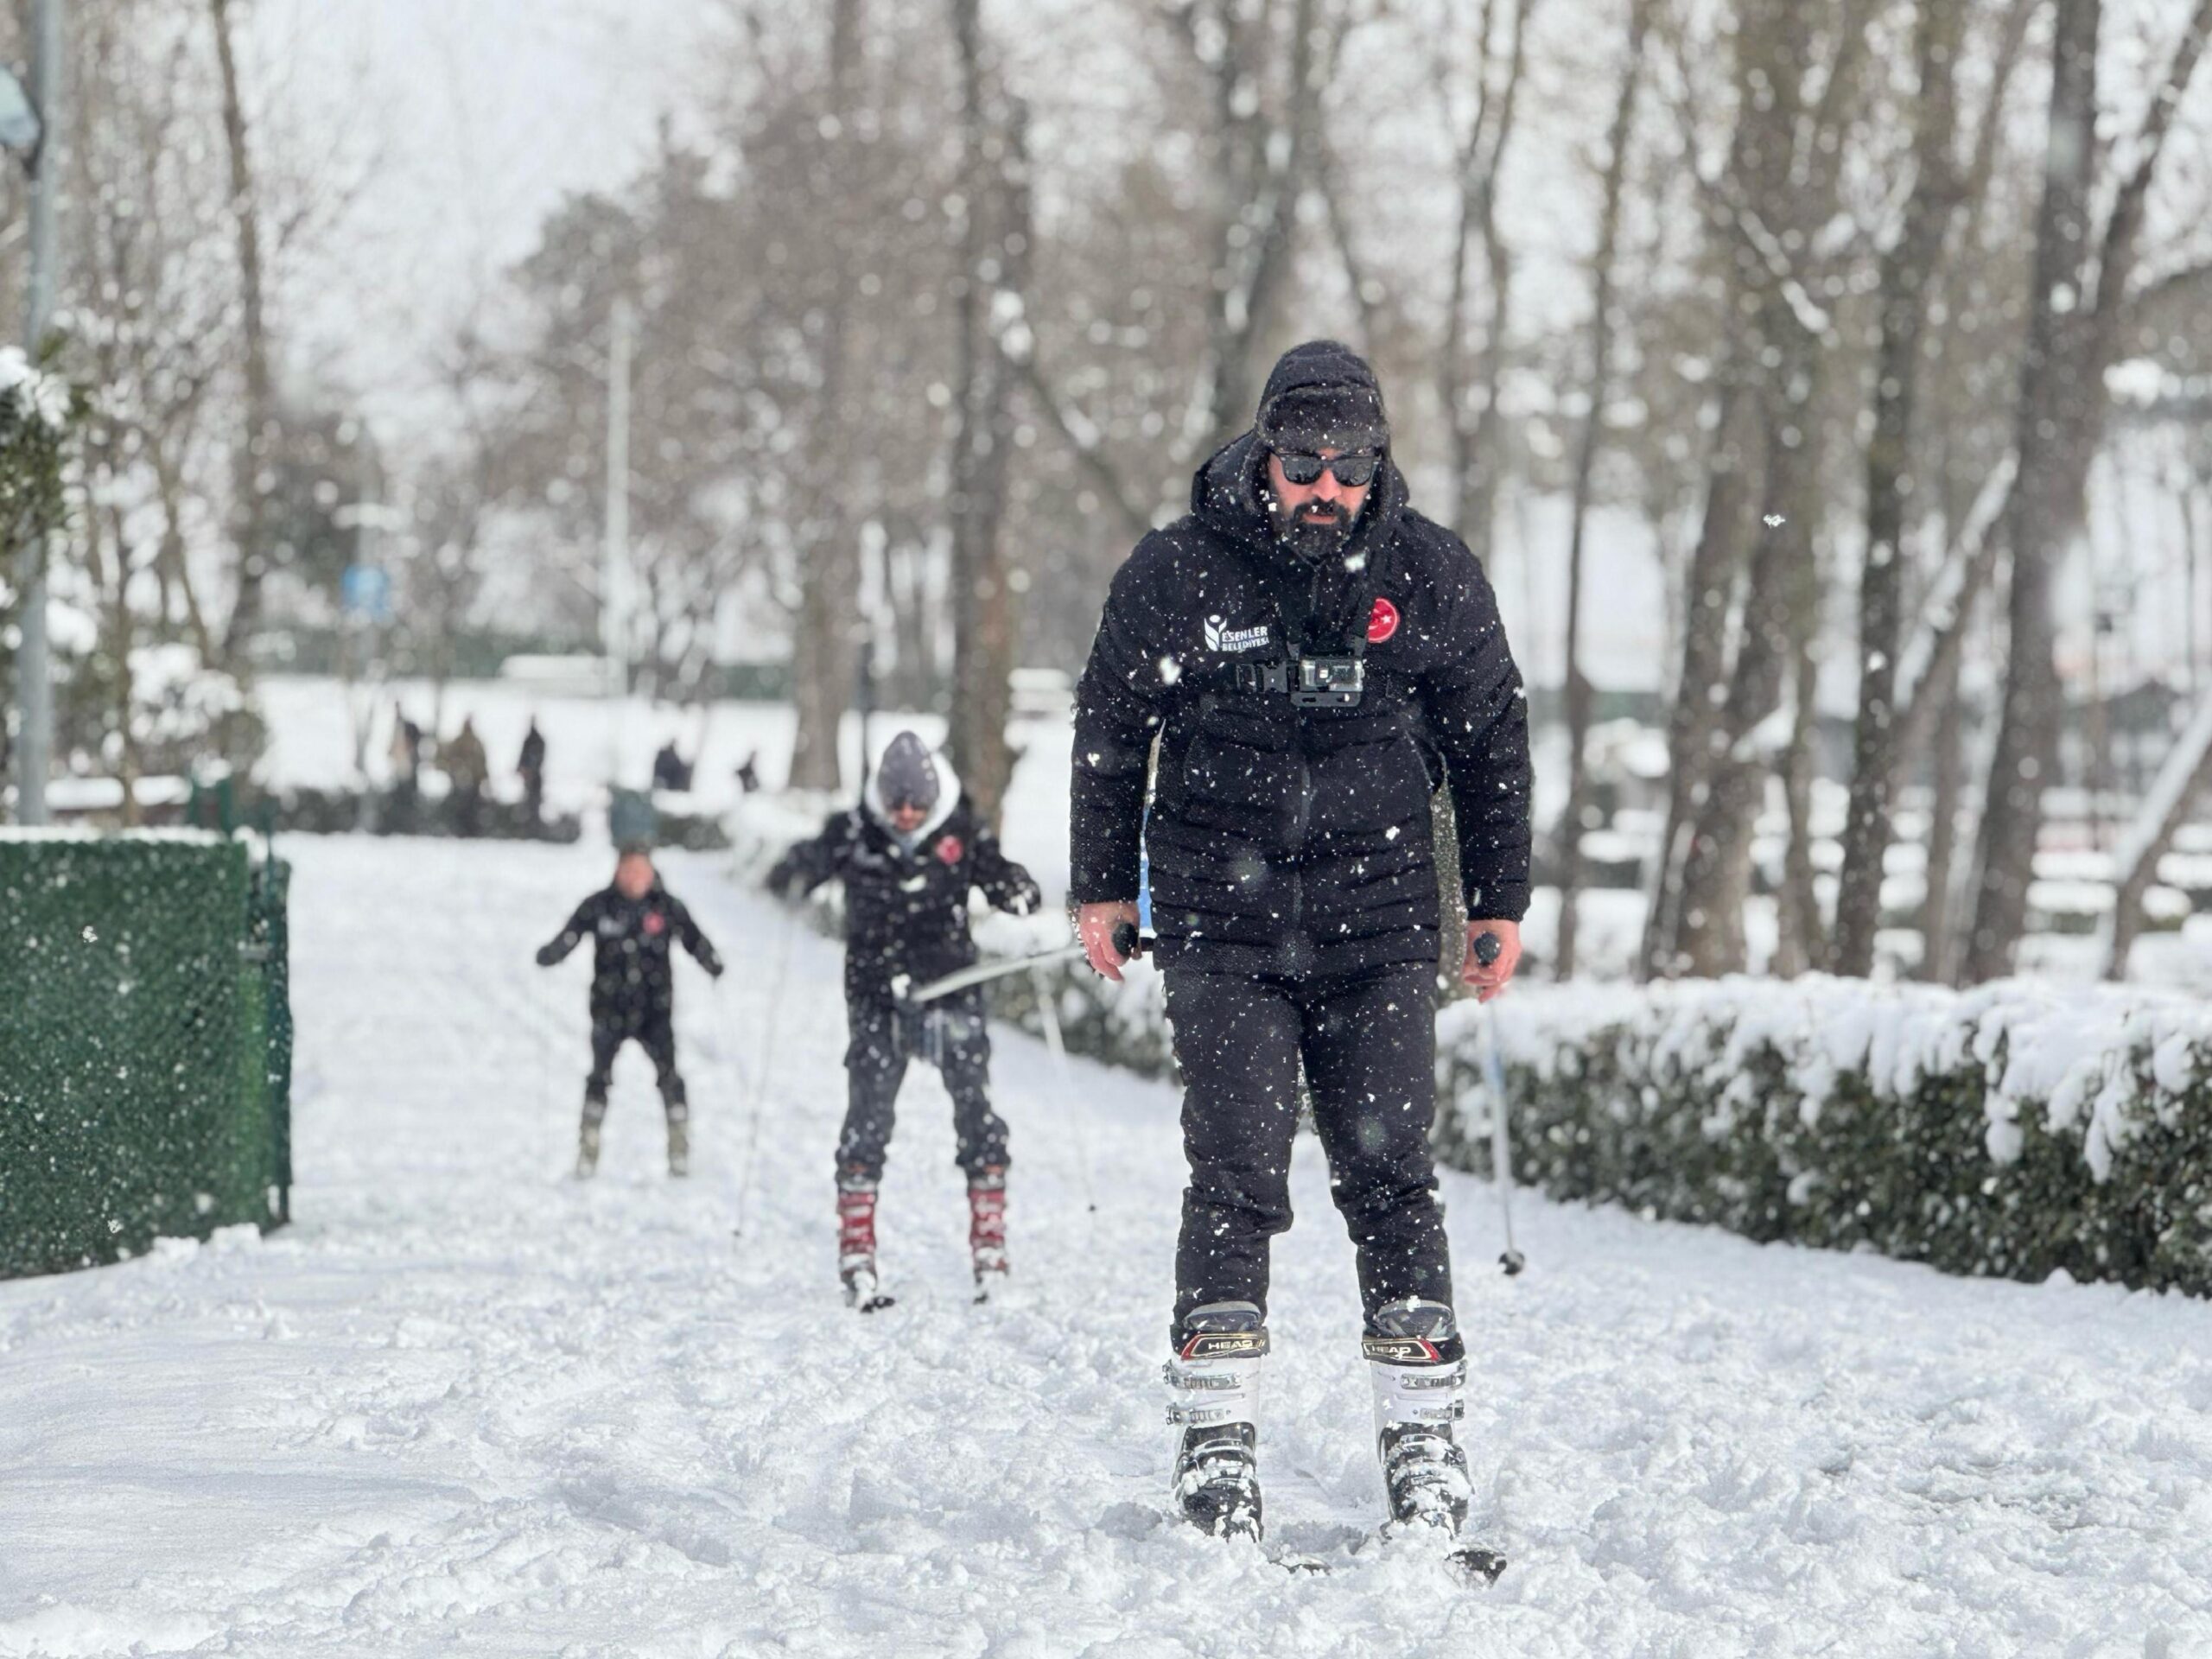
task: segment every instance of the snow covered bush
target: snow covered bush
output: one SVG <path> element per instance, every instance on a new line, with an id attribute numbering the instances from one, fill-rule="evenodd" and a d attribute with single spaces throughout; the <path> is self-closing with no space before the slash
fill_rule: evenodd
<path id="1" fill-rule="evenodd" d="M 1875 1251 L 1960 1273 L 2041 1280 L 2053 1273 L 2212 1294 L 2212 1010 L 2172 995 L 2020 980 L 1967 991 L 1810 978 L 1658 985 L 1519 986 L 1494 1014 L 1511 1108 L 1516 1177 L 1560 1199 L 1621 1203 L 1649 1217 L 1719 1225 L 1757 1239 Z M 1162 985 L 1148 967 L 1113 986 L 1074 960 L 1043 969 L 1070 1051 L 1155 1077 L 1174 1073 Z M 1456 1001 L 1440 1014 L 1438 1151 L 1448 1165 L 1488 1173 L 1491 1108 L 1479 1007 Z M 817 812 L 766 799 L 742 809 L 732 823 L 740 878 L 757 881 L 785 847 L 820 827 Z M 981 912 L 976 936 L 987 957 L 1024 955 L 1068 944 L 1071 929 L 1059 912 L 1022 919 Z M 1020 973 L 992 983 L 993 1014 L 1038 1033 L 1036 979 Z M 842 931 L 840 897 L 833 885 L 808 901 L 810 923 L 832 937 Z"/>
<path id="2" fill-rule="evenodd" d="M 2007 981 L 1968 992 L 1813 978 L 1789 982 L 1744 980 L 1625 988 L 1524 988 L 1497 1006 L 1496 1026 L 1511 1105 L 1516 1175 L 1560 1199 L 1618 1201 L 1650 1217 L 1717 1224 L 1758 1239 L 1872 1250 L 1955 1272 L 2038 1280 L 2061 1269 L 2075 1278 L 2212 1293 L 2212 1012 L 2176 996 Z M 1490 1109 L 1480 1013 L 1467 1002 L 1447 1008 L 1440 1025 L 1440 1146 L 1448 1162 L 1487 1172 Z"/>
<path id="3" fill-rule="evenodd" d="M 34 365 L 22 347 L 0 346 L 0 544 L 10 549 L 42 543 L 43 537 L 61 527 L 67 517 L 66 481 L 73 435 L 83 415 L 83 399 L 64 378 Z M 0 662 L 11 661 L 16 642 L 16 608 L 20 601 L 12 558 L 0 572 Z"/>
<path id="4" fill-rule="evenodd" d="M 64 480 L 70 435 L 83 413 L 81 397 L 64 378 L 34 365 L 22 347 L 0 346 L 0 520 L 14 537 L 59 529 L 64 516 Z"/>

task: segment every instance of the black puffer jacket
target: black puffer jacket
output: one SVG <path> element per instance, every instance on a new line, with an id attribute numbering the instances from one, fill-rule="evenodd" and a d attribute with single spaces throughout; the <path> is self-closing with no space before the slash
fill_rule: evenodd
<path id="1" fill-rule="evenodd" d="M 616 1021 L 666 1016 L 672 1006 L 672 946 L 679 941 L 712 976 L 720 977 L 723 963 L 683 903 L 656 883 L 641 899 L 631 900 L 612 884 L 584 899 L 558 935 L 537 951 L 538 964 L 550 966 L 563 959 L 588 936 L 594 944 L 594 963 L 589 1003 L 594 1020 Z"/>
<path id="2" fill-rule="evenodd" d="M 847 949 L 845 979 L 848 996 L 857 1001 L 889 1001 L 893 977 L 904 974 L 918 983 L 950 973 L 977 961 L 969 917 L 969 890 L 978 887 L 995 907 L 1018 914 L 1031 914 L 1041 902 L 1038 887 L 1025 868 L 1005 857 L 994 834 L 976 818 L 941 757 L 944 808 L 925 824 L 908 848 L 887 826 L 872 786 L 868 805 L 832 815 L 817 835 L 791 848 L 766 877 L 770 888 L 787 897 L 803 893 L 834 878 L 845 886 Z"/>
<path id="3" fill-rule="evenodd" d="M 1073 750 L 1071 897 L 1078 903 L 1134 899 L 1142 834 L 1161 959 L 1228 971 L 1313 976 L 1435 957 L 1440 911 L 1433 857 L 1432 791 L 1448 778 L 1455 805 L 1463 878 L 1472 916 L 1518 921 L 1529 901 L 1530 769 L 1523 689 L 1484 570 L 1459 538 L 1410 509 L 1403 478 L 1386 456 L 1344 554 L 1309 568 L 1277 544 L 1260 496 L 1265 456 L 1249 432 L 1221 450 L 1195 477 L 1191 514 L 1143 539 L 1116 575 L 1078 692 Z M 1285 658 L 1285 603 L 1308 614 L 1287 625 L 1310 653 L 1349 654 L 1363 634 L 1365 690 L 1357 708 L 1294 708 L 1286 690 L 1260 686 L 1264 665 Z M 1160 739 L 1156 798 L 1146 817 L 1147 764 L 1154 734 Z"/>

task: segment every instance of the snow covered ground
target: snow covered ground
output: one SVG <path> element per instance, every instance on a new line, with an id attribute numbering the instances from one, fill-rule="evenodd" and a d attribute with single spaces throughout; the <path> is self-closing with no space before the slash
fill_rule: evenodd
<path id="1" fill-rule="evenodd" d="M 1466 1428 L 1479 1494 L 1516 1563 L 1489 1592 L 1454 1589 L 1426 1561 L 1366 1551 L 1312 1579 L 1160 1522 L 1169 1439 L 1159 1384 L 1179 1173 L 1173 1093 L 1085 1067 L 1067 1088 L 1034 1044 L 1001 1033 L 996 1076 L 1014 1135 L 1014 1300 L 969 1306 L 946 1103 L 932 1076 L 910 1080 L 880 1220 L 897 1307 L 864 1320 L 836 1303 L 829 1161 L 842 1095 L 836 950 L 802 931 L 782 972 L 780 918 L 702 860 L 670 859 L 671 880 L 739 966 L 720 988 L 684 969 L 680 1028 L 699 1115 L 699 1174 L 668 1183 L 645 1062 L 624 1055 L 600 1181 L 566 1180 L 582 1069 L 583 968 L 535 970 L 528 954 L 606 869 L 592 849 L 295 838 L 298 1224 L 264 1241 L 233 1234 L 97 1272 L 0 1285 L 0 1655 L 869 1655 L 1113 1659 L 1262 1654 L 1705 1659 L 1793 1655 L 2171 1659 L 2212 1651 L 2212 1307 L 2116 1289 L 1957 1281 L 1886 1260 L 1760 1248 L 1724 1235 L 1520 1200 L 1526 1276 L 1503 1280 L 1490 1189 L 1446 1178 L 1476 1383 Z M 1347 1247 L 1310 1141 L 1295 1171 L 1301 1225 L 1279 1245 L 1262 1459 L 1276 1540 L 1337 1554 L 1379 1516 Z M 746 1236 L 733 1237 L 746 1099 L 772 1016 L 776 1039 Z"/>

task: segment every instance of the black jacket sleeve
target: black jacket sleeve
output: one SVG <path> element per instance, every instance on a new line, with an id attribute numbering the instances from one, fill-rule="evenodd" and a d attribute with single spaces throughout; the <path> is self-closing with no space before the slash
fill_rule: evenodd
<path id="1" fill-rule="evenodd" d="M 1456 819 L 1462 882 L 1471 918 L 1520 921 L 1529 906 L 1532 775 L 1524 685 L 1506 639 L 1494 592 L 1474 555 L 1455 543 L 1452 584 L 1448 591 L 1444 659 L 1422 677 L 1421 690 L 1431 736 L 1445 759 Z"/>
<path id="2" fill-rule="evenodd" d="M 671 895 L 667 895 L 667 901 L 677 938 L 702 967 L 717 979 L 724 970 L 724 963 L 685 906 Z"/>
<path id="3" fill-rule="evenodd" d="M 994 907 L 1020 917 L 1033 913 L 1041 906 L 1041 889 L 1025 868 L 1006 857 L 995 836 L 988 829 L 977 825 L 971 838 L 969 859 L 973 881 Z"/>
<path id="4" fill-rule="evenodd" d="M 594 893 L 582 902 L 555 938 L 539 949 L 535 958 L 539 966 L 550 966 L 564 959 L 583 938 L 595 930 L 602 906 L 601 895 Z"/>
<path id="5" fill-rule="evenodd" d="M 772 892 L 790 899 L 803 896 L 842 873 L 852 835 L 851 813 L 842 812 L 832 815 L 816 836 L 791 847 L 769 873 L 765 881 Z"/>
<path id="6" fill-rule="evenodd" d="M 1162 721 L 1169 684 L 1148 620 L 1156 602 L 1147 590 L 1146 571 L 1160 561 L 1156 536 L 1147 539 L 1116 575 L 1077 695 L 1071 766 L 1070 899 L 1077 904 L 1136 899 L 1140 886 L 1140 853 L 1147 776 L 1153 740 Z"/>

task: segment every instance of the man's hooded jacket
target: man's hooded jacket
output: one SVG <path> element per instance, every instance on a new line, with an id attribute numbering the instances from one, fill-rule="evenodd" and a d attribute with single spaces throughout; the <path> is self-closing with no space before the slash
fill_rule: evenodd
<path id="1" fill-rule="evenodd" d="M 925 982 L 972 964 L 977 960 L 969 920 L 969 890 L 979 887 L 993 906 L 1020 915 L 1033 912 L 1040 901 L 1039 888 L 1023 867 L 1007 859 L 990 830 L 975 817 L 947 760 L 932 756 L 938 792 L 928 817 L 912 836 L 901 837 L 890 827 L 880 769 L 870 779 L 863 806 L 833 814 L 817 835 L 791 848 L 766 877 L 770 889 L 789 897 L 804 893 L 832 879 L 842 879 L 845 890 L 847 952 L 845 978 L 849 999 L 888 1001 L 894 976 Z"/>
<path id="2" fill-rule="evenodd" d="M 1529 905 L 1530 773 L 1524 693 L 1484 569 L 1462 540 L 1414 511 L 1386 448 L 1362 510 L 1340 548 L 1309 559 L 1277 538 L 1264 496 L 1267 453 L 1260 430 L 1281 431 L 1273 412 L 1297 404 L 1341 408 L 1382 435 L 1380 392 L 1369 365 L 1345 347 L 1321 341 L 1287 353 L 1268 380 L 1257 426 L 1217 452 L 1195 475 L 1189 514 L 1142 540 L 1116 575 L 1078 693 L 1073 747 L 1071 897 L 1077 904 L 1135 898 L 1142 842 L 1161 960 L 1229 973 L 1324 975 L 1436 959 L 1440 912 L 1430 798 L 1447 781 L 1455 807 L 1461 875 L 1471 917 L 1518 921 Z M 1355 707 L 1300 706 L 1292 699 L 1301 658 L 1358 664 L 1365 683 Z M 1147 762 L 1158 739 L 1156 790 L 1147 812 Z"/>

